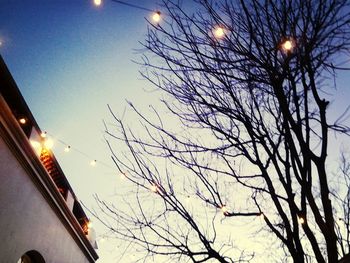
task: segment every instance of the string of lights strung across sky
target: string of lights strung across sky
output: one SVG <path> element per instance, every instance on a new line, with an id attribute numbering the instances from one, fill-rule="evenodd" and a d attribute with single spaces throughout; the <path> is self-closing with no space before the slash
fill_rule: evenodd
<path id="1" fill-rule="evenodd" d="M 163 13 L 159 10 L 154 10 L 147 8 L 143 6 L 133 4 L 118 0 L 109 0 L 115 3 L 124 5 L 128 6 L 132 8 L 143 10 L 151 13 L 151 17 L 153 22 L 155 23 L 159 23 L 165 14 Z M 213 33 L 215 37 L 215 38 L 220 39 L 224 37 L 225 35 L 225 31 L 224 27 L 218 25 L 213 28 Z M 103 5 L 101 4 L 103 4 L 102 0 L 93 0 L 94 5 L 98 7 Z"/>
<path id="2" fill-rule="evenodd" d="M 129 6 L 129 7 L 138 9 L 150 12 L 152 13 L 152 20 L 157 23 L 160 22 L 161 18 L 161 12 L 158 10 L 154 10 L 141 6 L 129 3 L 123 1 L 115 0 L 109 0 L 115 3 L 124 5 Z M 93 0 L 95 6 L 101 6 L 102 4 L 102 0 Z"/>
<path id="3" fill-rule="evenodd" d="M 31 139 L 30 142 L 33 148 L 40 153 L 42 149 L 50 150 L 54 147 L 55 143 L 56 142 L 57 142 L 64 146 L 63 152 L 68 153 L 72 150 L 79 153 L 81 155 L 82 155 L 90 160 L 90 165 L 94 167 L 97 163 L 97 160 L 93 158 L 88 154 L 82 151 L 77 148 L 73 147 L 69 144 L 60 139 L 56 138 L 54 135 L 50 134 L 46 131 L 43 131 L 40 135 L 42 141 L 34 140 Z M 18 121 L 21 125 L 25 125 L 27 122 L 26 118 L 22 117 Z M 98 163 L 99 163 L 110 169 L 114 169 L 114 168 L 107 164 L 103 162 L 99 161 Z"/>
<path id="4" fill-rule="evenodd" d="M 92 158 L 91 155 L 90 155 L 79 149 L 75 147 L 74 147 L 46 131 L 45 131 L 41 133 L 42 142 L 36 141 L 38 140 L 30 140 L 30 142 L 33 148 L 38 151 L 41 151 L 42 147 L 48 150 L 52 150 L 56 143 L 57 142 L 63 146 L 63 150 L 65 153 L 69 153 L 72 151 L 74 151 L 78 153 L 88 159 L 89 159 L 89 164 L 93 167 L 97 165 L 98 164 L 100 164 L 106 167 L 114 170 L 114 168 L 107 164 L 101 161 L 97 161 L 97 159 Z M 24 124 L 25 123 L 21 122 L 22 118 L 18 121 L 22 124 Z"/>
<path id="5" fill-rule="evenodd" d="M 154 10 L 147 8 L 143 6 L 133 4 L 118 0 L 109 0 L 115 3 L 124 5 L 128 6 L 132 8 L 143 10 L 149 12 L 151 12 L 151 17 L 153 21 L 153 22 L 158 23 L 160 22 L 164 13 L 162 13 L 158 10 Z M 295 46 L 293 39 L 289 38 L 287 38 L 282 41 L 280 47 L 284 53 L 285 52 L 288 53 L 292 51 Z M 220 25 L 216 25 L 212 30 L 213 34 L 216 39 L 220 39 L 224 38 L 227 33 L 225 28 L 224 27 Z M 98 7 L 102 5 L 103 4 L 103 0 L 93 0 L 94 5 Z"/>
<path id="6" fill-rule="evenodd" d="M 151 17 L 153 21 L 153 22 L 158 23 L 160 22 L 162 17 L 165 13 L 162 13 L 158 10 L 154 10 L 141 6 L 133 4 L 118 0 L 109 0 L 112 1 L 112 2 L 128 6 L 134 8 L 151 12 Z M 292 51 L 295 46 L 293 39 L 289 38 L 287 38 L 282 41 L 280 48 L 283 50 L 281 51 L 288 53 Z M 224 27 L 220 25 L 216 25 L 213 29 L 212 31 L 215 38 L 220 39 L 224 38 L 227 33 L 225 28 Z M 94 4 L 97 6 L 101 6 L 102 4 L 102 0 L 93 0 Z"/>
<path id="7" fill-rule="evenodd" d="M 108 0 L 110 1 L 119 4 L 125 5 L 131 8 L 133 8 L 143 10 L 151 13 L 151 18 L 154 23 L 160 23 L 162 18 L 165 14 L 158 10 L 154 10 L 147 8 L 143 6 L 133 4 L 118 0 Z M 214 26 L 212 31 L 213 35 L 216 39 L 222 39 L 226 36 L 227 32 L 227 30 L 221 25 L 218 25 Z M 290 38 L 286 38 L 281 44 L 280 48 L 285 52 L 291 52 L 295 46 L 294 40 Z M 103 4 L 103 0 L 93 0 L 93 4 L 98 7 L 102 6 Z M 0 38 L 0 48 L 3 44 L 3 42 Z"/>

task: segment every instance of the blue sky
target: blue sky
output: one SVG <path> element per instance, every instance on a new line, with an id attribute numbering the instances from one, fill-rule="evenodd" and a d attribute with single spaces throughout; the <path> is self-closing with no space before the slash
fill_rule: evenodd
<path id="1" fill-rule="evenodd" d="M 110 119 L 107 104 L 110 104 L 117 113 L 122 113 L 126 105 L 126 98 L 138 104 L 149 104 L 152 96 L 143 91 L 151 84 L 141 79 L 138 72 L 139 66 L 131 61 L 139 59 L 141 54 L 135 50 L 141 48 L 139 41 L 143 40 L 147 31 L 147 24 L 145 20 L 150 14 L 146 11 L 107 1 L 100 7 L 94 6 L 90 0 L 0 0 L 0 52 L 40 127 L 51 135 L 56 142 L 53 149 L 78 198 L 90 206 L 94 205 L 93 194 L 98 193 L 103 197 L 112 195 L 117 183 L 120 183 L 118 175 L 112 167 L 109 152 L 103 138 L 103 119 Z M 109 247 L 104 250 L 104 244 L 100 244 L 100 262 L 111 262 L 116 252 Z M 139 1 L 133 0 L 127 1 L 153 10 L 159 7 L 155 0 Z M 59 139 L 78 150 L 67 153 L 63 152 L 64 145 L 59 143 Z M 98 159 L 97 166 L 93 168 L 89 165 L 90 159 Z M 95 227 L 99 235 L 104 232 L 96 221 Z"/>

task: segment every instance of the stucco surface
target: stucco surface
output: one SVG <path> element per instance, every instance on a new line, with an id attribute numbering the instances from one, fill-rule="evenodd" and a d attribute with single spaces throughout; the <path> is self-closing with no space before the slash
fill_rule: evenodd
<path id="1" fill-rule="evenodd" d="M 0 229 L 1 233 L 0 258 L 0 263 L 16 263 L 21 255 L 30 250 L 36 250 L 42 255 L 47 263 L 82 263 L 89 262 L 65 226 L 54 211 L 22 165 L 14 155 L 2 138 L 0 137 Z"/>

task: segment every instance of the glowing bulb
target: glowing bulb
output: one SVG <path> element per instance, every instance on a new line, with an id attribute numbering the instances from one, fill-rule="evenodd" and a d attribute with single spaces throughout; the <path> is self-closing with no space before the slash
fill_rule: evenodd
<path id="1" fill-rule="evenodd" d="M 93 225 L 91 221 L 90 220 L 87 224 L 88 229 L 91 229 Z"/>
<path id="2" fill-rule="evenodd" d="M 300 224 L 304 224 L 305 222 L 304 218 L 302 217 L 298 217 L 298 221 Z"/>
<path id="3" fill-rule="evenodd" d="M 261 219 L 264 219 L 265 217 L 263 213 L 262 213 L 259 215 Z"/>
<path id="4" fill-rule="evenodd" d="M 94 4 L 97 6 L 100 6 L 102 4 L 102 0 L 94 0 Z"/>
<path id="5" fill-rule="evenodd" d="M 24 118 L 20 118 L 19 121 L 21 124 L 26 124 L 26 119 Z"/>
<path id="6" fill-rule="evenodd" d="M 152 20 L 157 23 L 160 22 L 161 18 L 161 12 L 159 11 L 155 11 L 157 12 L 154 12 L 152 16 Z"/>
<path id="7" fill-rule="evenodd" d="M 44 148 L 47 149 L 51 149 L 52 148 L 54 144 L 53 140 L 49 139 L 46 139 L 44 142 Z"/>
<path id="8" fill-rule="evenodd" d="M 293 42 L 290 40 L 286 40 L 282 45 L 283 50 L 287 52 L 291 51 L 293 48 Z"/>
<path id="9" fill-rule="evenodd" d="M 90 165 L 94 167 L 95 165 L 96 167 L 97 160 L 92 160 L 90 163 Z"/>
<path id="10" fill-rule="evenodd" d="M 217 26 L 214 30 L 213 32 L 215 37 L 219 39 L 223 38 L 225 35 L 225 31 L 223 27 L 219 26 Z"/>
<path id="11" fill-rule="evenodd" d="M 45 131 L 41 133 L 41 137 L 44 138 L 46 138 L 47 134 L 47 132 Z"/>
<path id="12" fill-rule="evenodd" d="M 226 206 L 224 205 L 222 205 L 221 208 L 222 213 L 225 215 L 228 213 L 228 210 Z"/>
<path id="13" fill-rule="evenodd" d="M 72 148 L 68 145 L 64 148 L 64 152 L 70 152 L 70 148 Z"/>
<path id="14" fill-rule="evenodd" d="M 158 187 L 157 186 L 153 184 L 153 185 L 150 186 L 150 190 L 155 193 L 158 191 Z"/>

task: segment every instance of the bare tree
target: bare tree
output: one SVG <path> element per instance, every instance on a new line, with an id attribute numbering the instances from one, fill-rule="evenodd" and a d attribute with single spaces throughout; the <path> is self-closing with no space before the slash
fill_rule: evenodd
<path id="1" fill-rule="evenodd" d="M 100 218 L 120 239 L 130 241 L 133 247 L 146 251 L 143 261 L 156 256 L 170 260 L 201 262 L 213 260 L 224 262 L 249 261 L 255 253 L 248 248 L 242 248 L 229 226 L 238 222 L 255 222 L 254 233 L 280 246 L 274 253 L 279 263 L 283 259 L 288 262 L 335 262 L 349 251 L 349 168 L 343 158 L 342 173 L 331 173 L 327 156 L 334 134 L 349 134 L 349 129 L 344 123 L 346 112 L 338 119 L 328 115 L 332 94 L 335 90 L 336 72 L 346 68 L 345 61 L 349 60 L 350 36 L 349 2 L 345 0 L 255 0 L 219 1 L 199 0 L 189 7 L 196 12 L 186 12 L 182 5 L 169 1 L 164 2 L 166 16 L 161 23 L 150 26 L 145 46 L 149 51 L 143 61 L 146 69 L 142 74 L 164 93 L 163 101 L 168 113 L 161 114 L 152 108 L 153 116 L 130 105 L 139 118 L 143 131 L 130 129 L 124 121 L 116 116 L 117 130 L 107 127 L 108 139 L 116 166 L 131 184 L 133 190 L 123 193 L 124 205 L 99 202 L 104 213 Z M 127 152 L 113 146 L 114 140 L 123 142 Z M 341 227 L 337 216 L 343 213 Z"/>

